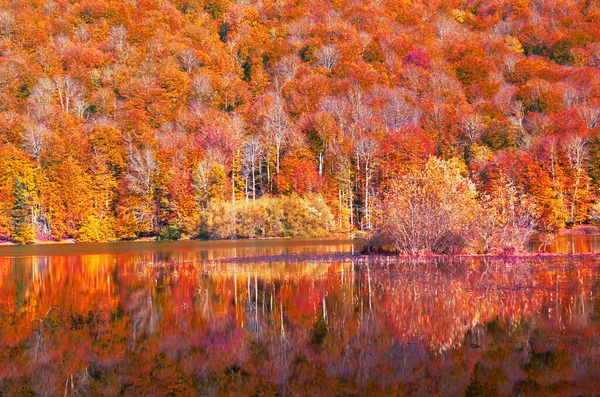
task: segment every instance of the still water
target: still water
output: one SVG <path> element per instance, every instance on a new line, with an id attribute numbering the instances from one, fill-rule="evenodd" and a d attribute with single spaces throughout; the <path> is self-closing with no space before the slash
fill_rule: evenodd
<path id="1" fill-rule="evenodd" d="M 411 260 L 394 257 L 362 257 L 355 254 L 357 247 L 352 241 L 326 240 L 270 240 L 264 241 L 147 243 L 25 247 L 0 247 L 0 395 L 265 395 L 308 395 L 323 396 L 360 395 L 591 395 L 600 389 L 600 257 L 590 255 L 516 259 L 459 258 L 440 260 Z"/>

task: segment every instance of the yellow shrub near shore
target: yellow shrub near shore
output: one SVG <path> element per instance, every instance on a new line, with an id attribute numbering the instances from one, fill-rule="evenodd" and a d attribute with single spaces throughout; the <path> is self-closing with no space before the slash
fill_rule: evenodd
<path id="1" fill-rule="evenodd" d="M 199 232 L 200 236 L 216 239 L 270 237 L 315 237 L 328 235 L 333 229 L 334 219 L 330 209 L 320 195 L 308 195 L 303 197 L 296 195 L 277 197 L 264 197 L 254 200 L 232 202 L 228 201 L 213 201 L 207 210 L 202 214 L 203 220 Z"/>

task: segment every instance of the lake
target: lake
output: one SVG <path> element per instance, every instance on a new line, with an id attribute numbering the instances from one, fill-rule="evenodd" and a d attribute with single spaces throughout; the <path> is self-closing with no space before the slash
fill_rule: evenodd
<path id="1" fill-rule="evenodd" d="M 591 395 L 600 389 L 600 258 L 594 255 L 512 258 L 463 258 L 418 260 L 394 257 L 358 256 L 359 243 L 349 240 L 257 240 L 249 241 L 130 243 L 0 247 L 0 395 L 199 395 L 318 396 L 381 395 Z M 598 252 L 596 237 L 580 236 L 569 244 L 577 252 Z M 558 239 L 552 251 L 564 248 Z"/>

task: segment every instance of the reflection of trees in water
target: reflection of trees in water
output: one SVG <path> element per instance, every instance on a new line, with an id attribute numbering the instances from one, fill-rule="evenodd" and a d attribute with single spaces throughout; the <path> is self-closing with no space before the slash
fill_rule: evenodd
<path id="1" fill-rule="evenodd" d="M 159 314 L 153 302 L 153 290 L 150 288 L 144 288 L 133 291 L 129 297 L 128 304 L 126 309 L 131 320 L 132 348 L 135 348 L 136 342 L 140 337 L 145 337 L 153 335 L 157 330 L 157 325 L 159 321 Z"/>
<path id="2" fill-rule="evenodd" d="M 45 393 L 102 394 L 197 391 L 203 394 L 221 394 L 238 388 L 242 394 L 273 388 L 287 395 L 314 393 L 325 395 L 366 392 L 413 394 L 464 394 L 466 390 L 503 393 L 526 392 L 534 386 L 543 391 L 561 382 L 591 386 L 599 374 L 600 340 L 596 335 L 600 322 L 600 305 L 595 297 L 600 290 L 596 259 L 589 258 L 567 265 L 559 259 L 540 262 L 532 259 L 508 261 L 498 259 L 412 260 L 385 257 L 325 261 L 228 264 L 215 262 L 195 264 L 161 262 L 150 265 L 128 264 L 124 267 L 108 267 L 98 262 L 96 273 L 69 263 L 46 266 L 42 272 L 11 274 L 0 283 L 2 291 L 0 386 L 4 390 L 33 389 L 35 381 L 43 378 Z M 18 307 L 5 296 L 17 297 L 16 283 L 26 286 L 19 296 L 37 296 L 26 300 L 14 326 L 9 323 L 6 311 Z M 86 317 L 89 310 L 99 315 L 105 322 L 93 322 L 94 317 Z M 73 312 L 81 313 L 79 323 L 72 323 Z M 49 305 L 63 307 L 46 315 Z M 94 284 L 94 293 L 86 292 Z"/>

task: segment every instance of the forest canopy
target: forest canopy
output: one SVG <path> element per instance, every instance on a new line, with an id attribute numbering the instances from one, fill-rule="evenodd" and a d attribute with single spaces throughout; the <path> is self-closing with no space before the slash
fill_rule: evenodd
<path id="1" fill-rule="evenodd" d="M 515 197 L 523 198 L 538 230 L 548 232 L 600 219 L 598 192 L 600 179 L 600 5 L 596 1 L 555 0 L 381 1 L 81 0 L 0 1 L 0 239 L 21 243 L 72 238 L 82 241 L 101 241 L 155 236 L 159 238 L 204 237 L 253 237 L 267 235 L 306 235 L 381 229 L 386 202 L 402 177 L 414 178 L 433 162 L 450 162 L 476 199 L 478 208 L 486 208 L 498 230 L 516 226 L 521 220 L 509 217 L 497 193 L 508 185 Z M 480 241 L 490 241 L 490 233 L 479 231 Z M 265 205 L 276 215 L 265 220 Z"/>

